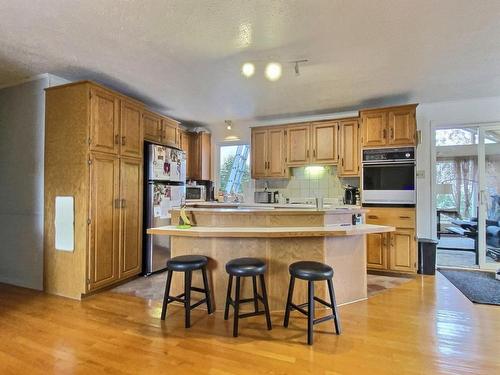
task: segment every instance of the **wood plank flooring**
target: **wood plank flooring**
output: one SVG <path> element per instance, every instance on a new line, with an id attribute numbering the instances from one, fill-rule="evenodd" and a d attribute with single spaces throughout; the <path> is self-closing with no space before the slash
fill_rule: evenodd
<path id="1" fill-rule="evenodd" d="M 263 316 L 242 320 L 240 327 L 241 336 L 236 339 L 231 336 L 231 322 L 224 322 L 221 312 L 209 317 L 204 310 L 193 310 L 192 329 L 183 329 L 183 310 L 173 306 L 165 323 L 159 320 L 161 309 L 160 303 L 121 294 L 106 292 L 80 302 L 0 284 L 0 374 L 294 374 L 500 374 L 500 307 L 471 304 L 446 278 L 437 273 L 436 278 L 428 276 L 417 278 L 362 302 L 340 307 L 344 334 L 334 336 L 332 321 L 315 326 L 315 343 L 313 347 L 306 346 L 306 319 L 293 313 L 289 329 L 282 328 L 282 314 L 272 314 L 274 329 L 267 332 Z"/>

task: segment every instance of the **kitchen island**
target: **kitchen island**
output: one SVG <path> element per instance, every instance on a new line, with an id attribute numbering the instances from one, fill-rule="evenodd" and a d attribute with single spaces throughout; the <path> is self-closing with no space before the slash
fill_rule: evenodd
<path id="1" fill-rule="evenodd" d="M 365 210 L 358 208 L 343 208 L 319 210 L 311 209 L 276 208 L 272 209 L 256 208 L 189 208 L 185 211 L 194 225 L 191 229 L 178 229 L 174 226 L 170 226 L 148 229 L 148 234 L 167 235 L 171 236 L 171 255 L 175 256 L 193 254 L 204 255 L 209 258 L 209 272 L 216 308 L 223 309 L 228 279 L 224 266 L 229 260 L 240 257 L 257 257 L 265 260 L 268 265 L 266 279 L 270 308 L 274 311 L 284 311 L 289 279 L 288 266 L 295 261 L 308 260 L 322 262 L 334 267 L 334 285 L 338 304 L 350 303 L 366 299 L 367 295 L 366 260 L 366 234 L 395 231 L 393 227 L 366 224 L 352 225 L 352 215 L 365 214 Z M 296 284 L 294 295 L 297 303 L 306 302 L 306 283 L 299 280 Z M 183 286 L 182 274 L 174 274 L 172 288 L 173 294 L 181 294 Z M 251 296 L 251 280 L 242 279 L 242 296 Z M 316 295 L 325 299 L 326 283 L 317 283 Z M 172 209 L 172 223 L 178 223 L 179 209 Z M 201 285 L 201 275 L 193 273 L 193 285 Z"/>

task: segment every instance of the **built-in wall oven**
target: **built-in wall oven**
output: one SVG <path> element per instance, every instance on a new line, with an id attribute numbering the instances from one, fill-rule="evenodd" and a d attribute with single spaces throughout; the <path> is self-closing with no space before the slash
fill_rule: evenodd
<path id="1" fill-rule="evenodd" d="M 362 161 L 362 204 L 366 206 L 373 205 L 415 205 L 416 201 L 415 182 L 415 147 L 399 148 L 371 149 L 363 150 Z"/>

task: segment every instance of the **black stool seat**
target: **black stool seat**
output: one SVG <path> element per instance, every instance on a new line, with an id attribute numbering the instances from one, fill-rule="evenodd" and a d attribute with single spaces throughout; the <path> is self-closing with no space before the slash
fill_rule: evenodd
<path id="1" fill-rule="evenodd" d="M 196 270 L 200 269 L 208 264 L 208 260 L 206 257 L 197 255 L 185 255 L 181 256 L 178 256 L 170 259 L 167 263 L 167 269 L 180 272 Z"/>
<path id="2" fill-rule="evenodd" d="M 227 273 L 233 276 L 243 277 L 248 276 L 255 276 L 260 275 L 265 273 L 266 269 L 266 263 L 260 259 L 247 257 L 245 258 L 240 258 L 234 259 L 230 261 L 226 264 L 226 269 Z"/>
<path id="3" fill-rule="evenodd" d="M 333 268 L 323 263 L 312 261 L 300 261 L 294 263 L 289 266 L 289 271 L 292 276 L 300 279 L 310 281 L 314 281 L 327 280 L 332 278 L 334 273 Z"/>

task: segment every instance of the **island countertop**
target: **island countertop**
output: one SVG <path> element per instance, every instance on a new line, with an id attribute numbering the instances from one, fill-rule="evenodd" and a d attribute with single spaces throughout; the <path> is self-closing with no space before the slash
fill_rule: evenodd
<path id="1" fill-rule="evenodd" d="M 283 206 L 273 206 L 258 205 L 254 206 L 214 207 L 186 207 L 186 212 L 201 213 L 205 212 L 208 213 L 217 213 L 240 214 L 249 214 L 266 215 L 270 213 L 274 215 L 326 215 L 364 214 L 370 210 L 355 206 L 343 207 L 335 207 L 319 209 L 307 207 L 308 208 L 298 207 L 294 207 L 293 205 Z M 172 212 L 177 212 L 181 209 L 177 207 L 171 209 Z"/>
<path id="2" fill-rule="evenodd" d="M 386 226 L 366 224 L 359 224 L 357 225 L 328 225 L 320 227 L 315 226 L 301 227 L 235 227 L 197 226 L 187 229 L 180 229 L 175 226 L 166 226 L 148 229 L 147 234 L 167 235 L 186 237 L 231 238 L 247 238 L 251 237 L 266 238 L 282 238 L 305 237 L 325 237 L 354 236 L 375 233 L 393 232 L 395 228 L 390 226 Z"/>

